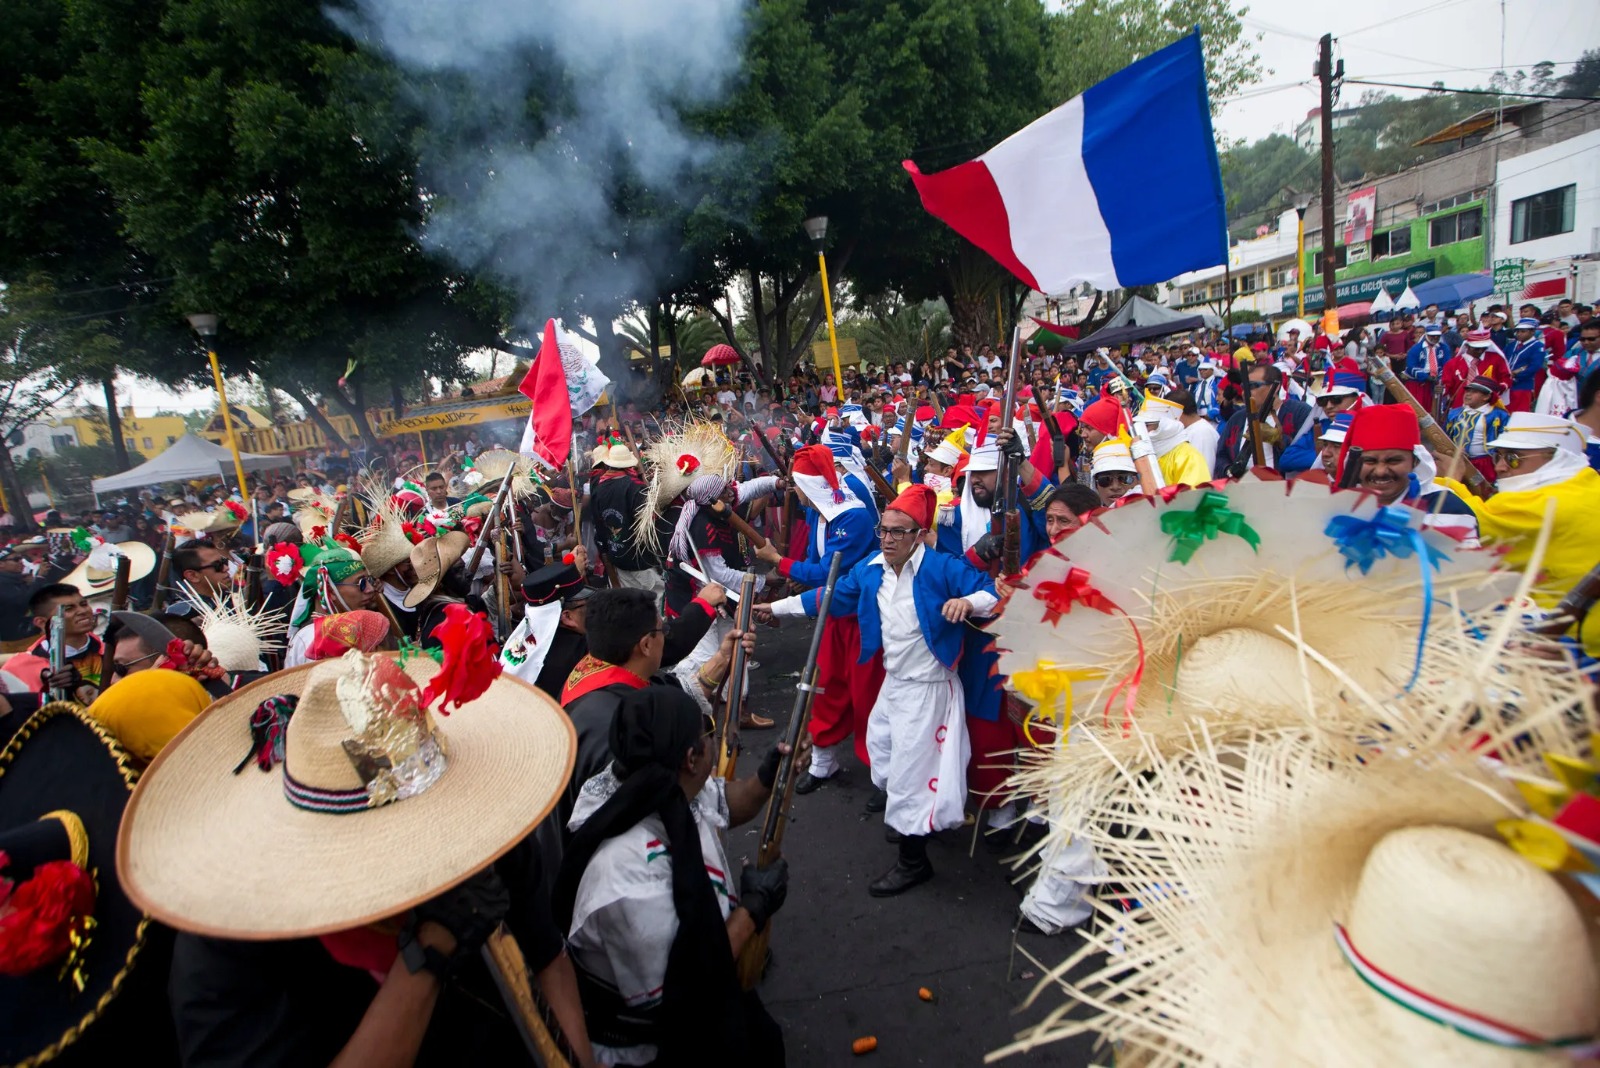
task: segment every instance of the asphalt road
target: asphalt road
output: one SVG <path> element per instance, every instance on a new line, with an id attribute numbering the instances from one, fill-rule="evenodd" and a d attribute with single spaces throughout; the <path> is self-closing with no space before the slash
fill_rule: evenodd
<path id="1" fill-rule="evenodd" d="M 885 1065 L 979 1065 L 985 1053 L 1010 1041 L 1020 1029 L 1060 1003 L 1060 994 L 1048 994 L 1026 1014 L 1016 1010 L 1037 983 L 1039 968 L 1013 950 L 1013 937 L 1040 959 L 1054 964 L 1077 949 L 1077 936 L 1014 935 L 1020 892 L 1010 885 L 1011 870 L 972 839 L 971 828 L 938 836 L 928 850 L 937 874 L 933 880 L 894 899 L 872 899 L 866 885 L 894 864 L 895 847 L 885 842 L 881 815 L 866 817 L 862 810 L 871 789 L 868 772 L 851 757 L 844 777 L 797 801 L 784 846 L 792 878 L 787 904 L 773 922 L 772 963 L 760 993 L 785 1032 L 789 1068 L 877 1063 Z M 756 655 L 761 667 L 752 672 L 749 708 L 778 719 L 778 729 L 746 735 L 747 754 L 763 754 L 789 719 L 810 626 L 791 620 L 780 630 L 761 630 Z M 1084 1066 L 1095 1063 L 1088 1039 L 1054 1044 L 1001 1063 L 1010 1065 Z M 750 824 L 732 831 L 729 852 L 753 859 L 755 830 Z M 876 1052 L 855 1058 L 851 1042 L 869 1034 L 879 1039 Z M 931 1004 L 919 1000 L 918 987 L 928 987 L 936 997 Z M 747 755 L 740 770 L 747 775 L 755 762 Z"/>

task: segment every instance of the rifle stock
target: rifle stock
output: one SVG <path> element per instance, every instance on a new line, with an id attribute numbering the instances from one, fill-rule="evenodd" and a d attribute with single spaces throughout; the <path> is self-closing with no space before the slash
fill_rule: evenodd
<path id="1" fill-rule="evenodd" d="M 174 552 L 174 536 L 169 526 L 165 539 L 150 610 L 150 614 L 159 614 L 165 606 Z"/>
<path id="2" fill-rule="evenodd" d="M 111 602 L 111 611 L 125 611 L 128 605 L 129 583 L 131 572 L 131 558 L 119 555 L 117 559 Z"/>
<path id="3" fill-rule="evenodd" d="M 1013 575 L 1020 571 L 1020 523 L 1018 482 L 1019 472 L 1012 469 L 1011 461 L 1002 450 L 998 465 L 990 531 L 1002 539 L 1001 569 L 1003 574 Z M 1000 430 L 1013 430 L 1016 399 L 1021 358 L 1020 327 L 1014 327 L 1008 362 L 1006 387 L 1003 398 Z"/>
<path id="4" fill-rule="evenodd" d="M 729 672 L 725 684 L 725 694 L 722 702 L 724 717 L 719 732 L 721 740 L 715 774 L 722 778 L 731 780 L 735 777 L 739 753 L 739 723 L 743 712 L 745 679 L 748 669 L 748 658 L 742 640 L 735 643 Z M 755 595 L 755 575 L 746 571 L 741 584 L 739 604 L 734 627 L 741 632 L 749 631 Z"/>
<path id="5" fill-rule="evenodd" d="M 796 697 L 783 739 L 790 751 L 780 759 L 757 845 L 757 869 L 766 869 L 781 857 L 781 845 L 789 818 L 797 772 L 795 761 L 802 733 L 807 727 L 817 671 L 817 663 L 822 636 L 842 564 L 842 554 L 833 553 L 828 577 L 819 599 L 818 613 L 814 624 L 807 658 L 796 687 Z M 740 980 L 745 989 L 752 989 L 759 981 L 764 970 L 772 924 L 770 919 L 765 929 L 751 936 L 741 951 L 737 963 Z"/>

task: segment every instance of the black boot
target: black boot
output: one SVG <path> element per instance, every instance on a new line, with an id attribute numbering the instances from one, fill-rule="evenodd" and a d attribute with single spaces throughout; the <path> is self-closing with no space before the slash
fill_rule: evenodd
<path id="1" fill-rule="evenodd" d="M 864 813 L 869 814 L 881 813 L 886 810 L 888 800 L 886 790 L 874 788 L 864 807 Z"/>
<path id="2" fill-rule="evenodd" d="M 825 777 L 819 777 L 813 776 L 809 768 L 798 776 L 795 782 L 794 793 L 801 795 L 807 795 L 819 789 L 825 784 L 839 778 L 843 773 L 842 769 L 836 770 L 832 775 Z"/>
<path id="3" fill-rule="evenodd" d="M 900 894 L 930 879 L 933 874 L 933 869 L 927 857 L 925 836 L 904 836 L 898 846 L 898 858 L 894 867 L 869 885 L 869 894 L 874 897 L 888 897 Z"/>

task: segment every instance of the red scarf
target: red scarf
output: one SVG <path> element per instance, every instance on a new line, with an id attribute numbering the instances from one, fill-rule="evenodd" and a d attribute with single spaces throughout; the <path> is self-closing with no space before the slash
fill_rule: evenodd
<path id="1" fill-rule="evenodd" d="M 565 706 L 578 698 L 605 687 L 620 684 L 632 689 L 641 689 L 648 685 L 648 681 L 639 677 L 625 668 L 598 659 L 591 654 L 586 654 L 577 664 L 567 679 L 561 697 L 561 704 Z"/>

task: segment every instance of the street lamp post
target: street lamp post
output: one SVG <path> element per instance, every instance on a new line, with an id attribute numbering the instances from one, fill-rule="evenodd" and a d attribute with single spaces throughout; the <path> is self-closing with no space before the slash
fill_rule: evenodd
<path id="1" fill-rule="evenodd" d="M 843 385 L 831 297 L 831 290 L 826 266 L 825 247 L 828 220 L 827 216 L 815 216 L 805 220 L 803 226 L 818 256 L 820 276 L 832 358 L 836 403 L 842 403 Z"/>
<path id="2" fill-rule="evenodd" d="M 1297 216 L 1297 261 L 1296 265 L 1297 293 L 1297 318 L 1304 319 L 1305 312 L 1304 307 L 1305 286 L 1304 282 L 1305 268 L 1305 233 L 1304 220 L 1311 201 L 1310 194 L 1296 193 L 1293 203 Z"/>
<path id="3" fill-rule="evenodd" d="M 237 443 L 224 383 L 217 354 L 215 341 L 220 317 L 211 313 L 195 313 L 187 316 L 189 323 L 206 347 L 223 417 L 226 435 L 234 464 L 241 500 L 248 499 L 250 495 Z"/>

